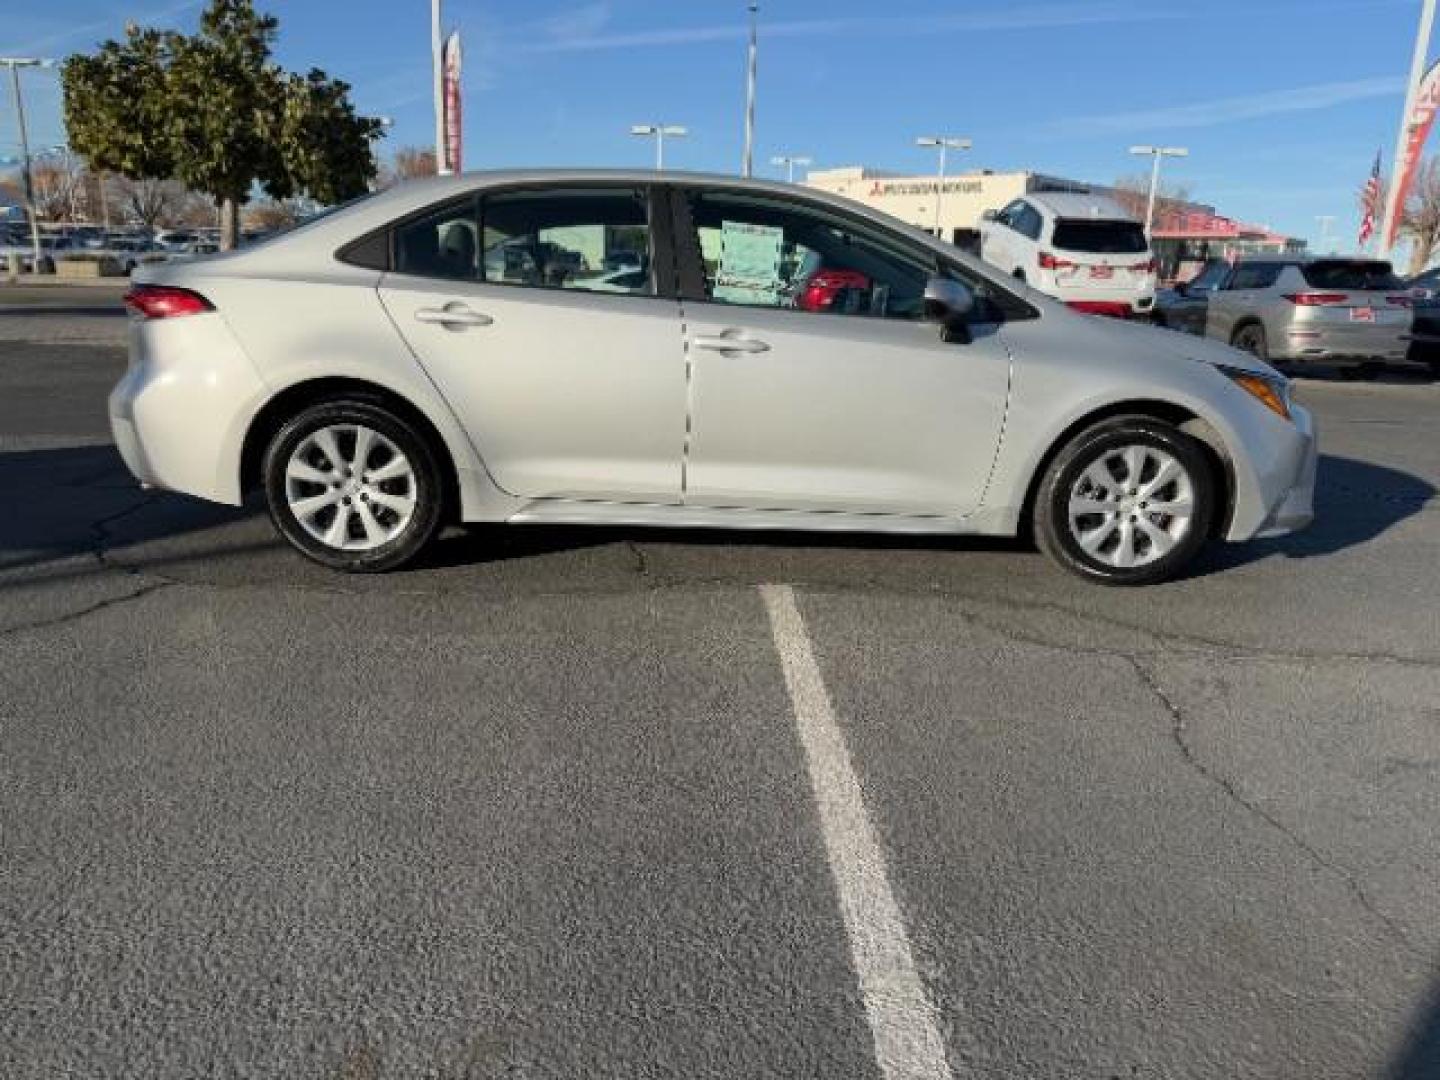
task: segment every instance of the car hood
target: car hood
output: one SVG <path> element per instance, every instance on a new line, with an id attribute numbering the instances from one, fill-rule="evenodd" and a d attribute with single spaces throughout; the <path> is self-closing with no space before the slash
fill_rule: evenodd
<path id="1" fill-rule="evenodd" d="M 1179 362 L 1197 362 L 1249 372 L 1272 379 L 1284 378 L 1278 371 L 1249 353 L 1211 339 L 1142 323 L 1065 312 L 1064 314 L 1088 322 L 1092 331 L 1122 336 L 1129 348 L 1143 348 L 1156 357 Z"/>

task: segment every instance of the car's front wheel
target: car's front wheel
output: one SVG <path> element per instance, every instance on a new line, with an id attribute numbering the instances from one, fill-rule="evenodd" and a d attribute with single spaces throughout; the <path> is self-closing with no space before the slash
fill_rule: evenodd
<path id="1" fill-rule="evenodd" d="M 1056 456 L 1044 474 L 1035 504 L 1034 525 L 1039 546 L 1060 565 L 1086 579 L 1104 584 L 1127 586 L 1156 583 L 1175 576 L 1193 559 L 1208 537 L 1214 514 L 1217 487 L 1210 462 L 1198 442 L 1168 423 L 1143 417 L 1126 417 L 1103 422 L 1077 435 Z"/>
<path id="2" fill-rule="evenodd" d="M 267 502 L 272 519 L 283 536 L 303 554 L 329 567 L 354 572 L 376 572 L 396 568 L 415 558 L 434 536 L 442 523 L 443 489 L 440 469 L 428 439 L 413 423 L 377 403 L 359 400 L 336 400 L 311 405 L 283 425 L 269 442 L 263 464 Z"/>

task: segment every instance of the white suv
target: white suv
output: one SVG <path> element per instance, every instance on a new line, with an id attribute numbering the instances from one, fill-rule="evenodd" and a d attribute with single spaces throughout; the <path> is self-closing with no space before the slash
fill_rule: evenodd
<path id="1" fill-rule="evenodd" d="M 1156 264 L 1142 225 L 1111 198 L 1088 193 L 1027 193 L 997 212 L 986 211 L 981 227 L 981 257 L 1002 270 L 1081 311 L 1124 317 L 1150 313 L 1155 303 Z"/>

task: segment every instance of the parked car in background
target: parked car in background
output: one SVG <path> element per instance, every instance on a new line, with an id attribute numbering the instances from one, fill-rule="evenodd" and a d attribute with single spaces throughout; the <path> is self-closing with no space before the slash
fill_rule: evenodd
<path id="1" fill-rule="evenodd" d="M 155 235 L 154 241 L 160 249 L 173 251 L 182 251 L 201 238 L 194 230 L 173 229 L 171 230 L 162 230 Z"/>
<path id="2" fill-rule="evenodd" d="M 1205 337 L 1209 298 L 1223 283 L 1230 273 L 1231 264 L 1227 259 L 1209 259 L 1190 280 L 1157 291 L 1152 317 L 1154 324 Z"/>
<path id="3" fill-rule="evenodd" d="M 1258 255 L 1241 257 L 1230 264 L 1218 259 L 1206 264 L 1197 278 L 1160 298 L 1155 316 L 1158 323 L 1193 332 L 1202 326 L 1205 335 L 1229 343 L 1267 361 L 1282 363 L 1318 362 L 1352 368 L 1406 359 L 1413 312 L 1408 286 L 1394 274 L 1389 262 L 1361 257 Z"/>
<path id="4" fill-rule="evenodd" d="M 1290 397 L 1288 380 L 1253 358 L 1215 343 L 1079 315 L 932 235 L 842 199 L 776 182 L 625 170 L 535 170 L 439 177 L 403 184 L 234 255 L 140 268 L 126 300 L 132 314 L 130 366 L 108 400 L 112 429 L 126 465 L 144 482 L 230 504 L 263 489 L 276 529 L 301 553 L 336 570 L 381 571 L 414 559 L 447 521 L 804 529 L 1011 536 L 1030 529 L 1056 563 L 1092 582 L 1137 586 L 1177 574 L 1210 539 L 1284 535 L 1311 521 L 1317 450 L 1310 414 Z M 592 251 L 618 230 L 644 234 L 654 255 L 646 269 L 571 274 L 562 241 Z M 858 275 L 846 303 L 815 312 L 800 306 L 811 266 Z"/>
<path id="5" fill-rule="evenodd" d="M 645 259 L 641 253 L 630 250 L 612 251 L 603 258 L 603 268 L 608 271 L 623 271 L 627 270 L 642 271 L 645 265 Z"/>
<path id="6" fill-rule="evenodd" d="M 1081 311 L 1123 317 L 1148 314 L 1154 305 L 1157 267 L 1142 225 L 1108 196 L 1062 192 L 1027 193 L 997 212 L 986 211 L 980 227 L 980 254 L 988 263 Z"/>
<path id="7" fill-rule="evenodd" d="M 1440 375 L 1440 266 L 1414 276 L 1408 283 L 1413 313 L 1411 336 L 1407 357 L 1411 361 L 1427 365 L 1435 374 Z"/>

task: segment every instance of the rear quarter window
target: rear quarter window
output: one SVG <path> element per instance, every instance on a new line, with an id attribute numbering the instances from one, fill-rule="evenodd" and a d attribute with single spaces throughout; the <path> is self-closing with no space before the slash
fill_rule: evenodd
<path id="1" fill-rule="evenodd" d="M 1069 251 L 1114 254 L 1140 254 L 1149 250 L 1141 223 L 1122 220 L 1060 218 L 1054 223 L 1053 246 Z"/>
<path id="2" fill-rule="evenodd" d="M 1405 287 L 1388 262 L 1360 260 L 1321 260 L 1302 266 L 1302 273 L 1309 287 L 1324 289 L 1360 290 L 1397 290 Z"/>

